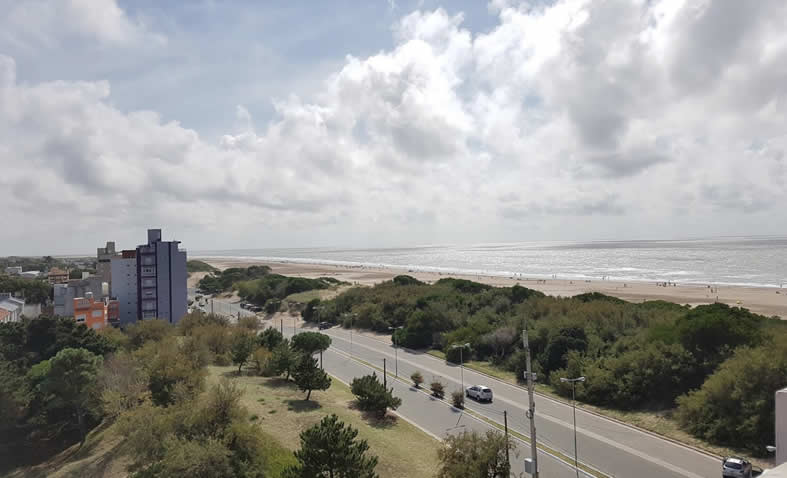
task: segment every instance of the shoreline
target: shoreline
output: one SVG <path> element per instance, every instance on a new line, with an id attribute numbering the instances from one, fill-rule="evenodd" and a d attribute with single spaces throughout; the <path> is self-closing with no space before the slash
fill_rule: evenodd
<path id="1" fill-rule="evenodd" d="M 220 269 L 231 267 L 247 267 L 253 265 L 268 265 L 275 274 L 313 278 L 321 276 L 333 277 L 346 282 L 368 286 L 391 279 L 397 275 L 406 274 L 424 282 L 432 283 L 442 278 L 451 277 L 470 280 L 498 287 L 509 287 L 517 284 L 552 296 L 569 297 L 589 292 L 598 292 L 632 302 L 641 302 L 645 300 L 663 300 L 680 304 L 694 306 L 718 302 L 746 308 L 753 312 L 767 316 L 776 316 L 783 319 L 787 318 L 787 289 L 775 287 L 687 283 L 671 282 L 664 286 L 664 282 L 633 280 L 574 279 L 546 278 L 483 273 L 463 273 L 423 270 L 392 266 L 332 264 L 262 258 L 250 258 L 212 257 L 207 256 L 196 258 Z"/>

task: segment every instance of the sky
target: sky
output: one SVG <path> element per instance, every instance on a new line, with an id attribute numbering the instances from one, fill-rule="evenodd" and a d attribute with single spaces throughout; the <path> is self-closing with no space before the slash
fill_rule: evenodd
<path id="1" fill-rule="evenodd" d="M 370 247 L 549 240 L 635 239 L 787 234 L 787 1 L 661 0 L 448 1 L 363 0 L 312 1 L 0 0 L 0 200 L 3 222 L 0 255 L 87 254 L 110 239 L 127 249 L 145 241 L 145 229 L 157 226 L 188 250 L 323 246 Z"/>

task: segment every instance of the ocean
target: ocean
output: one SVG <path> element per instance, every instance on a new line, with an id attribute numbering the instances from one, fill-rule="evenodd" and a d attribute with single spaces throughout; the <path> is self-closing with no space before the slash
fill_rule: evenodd
<path id="1" fill-rule="evenodd" d="M 777 287 L 787 283 L 787 237 L 727 237 L 696 240 L 652 240 L 573 242 L 535 242 L 464 245 L 449 245 L 369 249 L 323 248 L 299 248 L 193 251 L 193 257 L 218 257 L 357 266 L 397 267 L 410 270 L 540 278 L 575 279 L 601 279 L 631 281 L 671 281 L 683 283 Z"/>

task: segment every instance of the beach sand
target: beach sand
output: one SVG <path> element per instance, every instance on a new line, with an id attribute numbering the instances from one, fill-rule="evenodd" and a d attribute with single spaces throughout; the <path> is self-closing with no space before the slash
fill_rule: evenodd
<path id="1" fill-rule="evenodd" d="M 288 262 L 255 261 L 246 259 L 238 260 L 227 258 L 199 258 L 220 269 L 231 267 L 247 267 L 251 265 L 268 265 L 275 274 L 312 278 L 325 276 L 356 284 L 369 286 L 392 278 L 397 275 L 406 274 L 425 282 L 433 282 L 446 277 L 455 277 L 497 286 L 511 286 L 515 284 L 541 291 L 548 295 L 567 297 L 589 292 L 598 292 L 633 302 L 641 302 L 645 300 L 662 300 L 694 306 L 716 302 L 743 307 L 760 314 L 787 319 L 787 289 L 760 287 L 726 286 L 707 285 L 678 283 L 664 287 L 654 282 L 634 281 L 625 282 L 599 279 L 589 280 L 540 279 L 523 277 L 508 277 L 489 275 L 474 275 L 430 272 L 393 268 L 296 263 Z"/>

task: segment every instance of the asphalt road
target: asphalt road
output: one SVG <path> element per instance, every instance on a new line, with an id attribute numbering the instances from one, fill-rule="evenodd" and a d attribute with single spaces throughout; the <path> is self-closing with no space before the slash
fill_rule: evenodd
<path id="1" fill-rule="evenodd" d="M 402 404 L 396 413 L 436 438 L 443 438 L 449 433 L 458 433 L 464 430 L 473 430 L 483 433 L 489 430 L 499 429 L 471 415 L 450 406 L 447 402 L 435 399 L 424 392 L 411 387 L 409 382 L 399 381 L 389 375 L 388 386 L 394 388 L 394 394 L 402 399 Z M 323 354 L 323 367 L 335 378 L 349 384 L 353 378 L 366 375 L 376 370 L 353 358 L 340 347 L 332 347 Z M 543 478 L 567 478 L 576 477 L 576 473 L 572 465 L 547 454 L 539 453 L 539 468 Z M 531 456 L 529 444 L 512 437 L 518 448 L 511 456 L 512 470 L 514 477 L 524 473 L 524 459 Z M 284 335 L 290 338 L 293 334 L 293 328 L 284 326 Z M 265 321 L 267 326 L 279 328 L 280 324 L 276 321 Z M 580 477 L 586 477 L 584 473 L 580 472 Z"/>
<path id="2" fill-rule="evenodd" d="M 664 439 L 578 409 L 577 414 L 577 435 L 579 460 L 614 477 L 654 478 L 659 477 L 682 477 L 695 478 L 716 477 L 720 475 L 720 460 Z M 427 383 L 435 376 L 446 385 L 447 397 L 452 390 L 461 389 L 462 375 L 465 385 L 480 384 L 488 386 L 494 390 L 495 400 L 489 405 L 469 400 L 465 403 L 467 408 L 499 423 L 503 421 L 503 410 L 508 411 L 509 427 L 529 437 L 529 426 L 525 416 L 527 396 L 523 389 L 458 366 L 450 364 L 427 354 L 394 348 L 390 343 L 359 334 L 352 334 L 352 345 L 349 331 L 336 328 L 321 331 L 333 337 L 332 354 L 344 354 L 344 360 L 349 361 L 349 355 L 382 368 L 382 359 L 386 357 L 389 373 L 394 373 L 398 365 L 398 375 L 409 383 L 409 375 L 417 369 L 422 373 Z M 574 456 L 572 413 L 571 405 L 538 394 L 536 399 L 537 437 L 540 442 L 569 456 Z M 429 424 L 438 417 L 431 412 L 417 413 L 413 411 L 421 406 L 416 403 L 403 405 L 403 414 L 419 425 L 426 423 L 433 429 L 438 429 L 437 424 Z M 389 384 L 396 383 L 408 398 L 412 393 L 407 384 L 389 380 Z M 326 363 L 326 369 L 334 374 L 335 358 Z M 451 422 L 444 417 L 439 419 L 441 427 Z M 356 373 L 364 373 L 356 366 L 350 370 Z M 520 451 L 528 455 L 523 444 Z M 541 469 L 546 473 L 545 462 Z"/>

